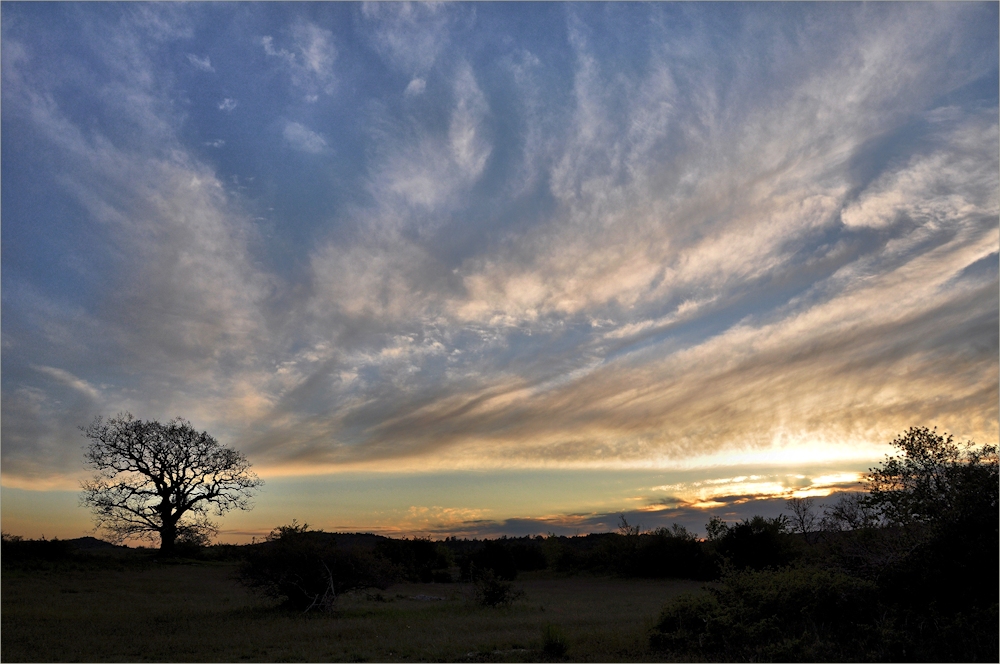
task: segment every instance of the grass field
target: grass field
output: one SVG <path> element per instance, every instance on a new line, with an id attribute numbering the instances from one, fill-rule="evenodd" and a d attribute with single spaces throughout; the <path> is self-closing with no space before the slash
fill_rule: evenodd
<path id="1" fill-rule="evenodd" d="M 506 610 L 478 607 L 470 601 L 468 584 L 399 584 L 379 593 L 359 593 L 339 598 L 335 613 L 291 614 L 241 588 L 232 578 L 236 567 L 228 562 L 182 565 L 152 564 L 137 569 L 103 569 L 5 570 L 2 579 L 2 661 L 558 661 L 542 652 L 542 632 L 547 623 L 558 626 L 570 646 L 563 659 L 575 661 L 662 661 L 663 654 L 648 650 L 648 632 L 664 603 L 683 592 L 699 590 L 701 583 L 682 580 L 637 580 L 581 576 L 561 578 L 530 573 L 522 575 L 517 583 L 527 596 Z M 422 595 L 444 599 L 413 599 Z"/>

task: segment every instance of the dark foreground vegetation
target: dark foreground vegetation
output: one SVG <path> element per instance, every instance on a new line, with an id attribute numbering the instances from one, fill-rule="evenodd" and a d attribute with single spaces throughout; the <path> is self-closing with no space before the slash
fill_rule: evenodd
<path id="1" fill-rule="evenodd" d="M 869 473 L 866 492 L 844 497 L 818 517 L 807 500 L 790 501 L 791 519 L 753 519 L 734 525 L 710 522 L 708 544 L 723 559 L 720 584 L 702 595 L 685 597 L 665 607 L 651 637 L 651 645 L 674 658 L 719 661 L 998 661 L 998 480 L 996 447 L 961 446 L 933 430 L 914 428 L 893 442 L 900 453 Z"/>
<path id="2" fill-rule="evenodd" d="M 848 495 L 820 513 L 809 499 L 789 501 L 789 515 L 728 523 L 712 518 L 705 541 L 678 527 L 646 532 L 622 519 L 618 532 L 574 537 L 531 537 L 490 540 L 396 540 L 369 534 L 330 534 L 295 523 L 275 529 L 265 541 L 243 546 L 179 542 L 171 554 L 112 546 L 90 538 L 68 541 L 3 538 L 2 656 L 6 661 L 135 660 L 709 661 L 998 661 L 998 485 L 996 448 L 962 447 L 930 430 L 913 429 L 895 441 L 901 454 L 870 472 L 865 492 Z"/>

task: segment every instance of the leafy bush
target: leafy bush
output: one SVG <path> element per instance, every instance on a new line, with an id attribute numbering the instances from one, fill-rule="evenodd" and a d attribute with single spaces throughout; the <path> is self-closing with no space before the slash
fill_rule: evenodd
<path id="1" fill-rule="evenodd" d="M 669 577 L 708 580 L 717 578 L 719 572 L 716 562 L 709 554 L 703 544 L 684 528 L 675 524 L 673 528 L 660 528 L 648 533 L 626 532 L 613 535 L 604 543 L 608 569 L 623 576 L 653 578 Z"/>
<path id="2" fill-rule="evenodd" d="M 669 651 L 676 657 L 731 661 L 807 661 L 854 660 L 871 649 L 878 640 L 874 610 L 876 590 L 873 584 L 842 573 L 813 568 L 731 572 L 723 577 L 723 585 L 701 595 L 685 595 L 664 609 L 651 637 L 651 647 Z"/>
<path id="3" fill-rule="evenodd" d="M 555 657 L 562 657 L 568 650 L 568 642 L 565 635 L 559 627 L 551 624 L 543 626 L 542 635 L 543 652 L 547 655 Z"/>
<path id="4" fill-rule="evenodd" d="M 508 606 L 525 595 L 524 591 L 516 588 L 511 580 L 504 579 L 495 574 L 493 570 L 488 568 L 480 570 L 473 566 L 472 570 L 473 590 L 473 597 L 476 603 L 482 606 L 493 608 Z"/>
<path id="5" fill-rule="evenodd" d="M 451 551 L 445 546 L 427 539 L 414 538 L 397 540 L 391 539 L 382 539 L 376 546 L 376 552 L 397 567 L 402 578 L 414 582 L 437 582 L 444 579 L 451 580 L 448 570 L 452 565 L 454 557 Z"/>
<path id="6" fill-rule="evenodd" d="M 342 550 L 337 547 L 334 536 L 327 533 L 309 531 L 307 524 L 299 525 L 294 523 L 273 530 L 264 543 L 249 547 L 239 573 L 240 580 L 246 585 L 268 596 L 283 600 L 286 607 L 304 611 L 314 609 L 331 610 L 338 595 L 353 589 L 372 588 L 385 589 L 397 579 L 398 571 L 388 560 L 374 552 Z"/>
<path id="7" fill-rule="evenodd" d="M 797 552 L 789 533 L 789 520 L 782 515 L 771 519 L 760 516 L 754 516 L 731 526 L 724 524 L 717 520 L 710 522 L 709 530 L 714 539 L 716 551 L 728 563 L 736 569 L 755 569 L 776 568 L 789 564 L 796 556 Z"/>

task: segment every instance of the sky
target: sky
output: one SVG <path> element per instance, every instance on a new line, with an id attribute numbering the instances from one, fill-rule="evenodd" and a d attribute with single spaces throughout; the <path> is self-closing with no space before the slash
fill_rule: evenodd
<path id="1" fill-rule="evenodd" d="M 906 428 L 927 425 L 979 443 L 997 443 L 1000 370 L 1000 142 L 998 138 L 998 7 L 996 3 L 442 3 L 1 3 L 2 24 L 2 395 L 0 480 L 3 530 L 26 536 L 81 537 L 92 525 L 78 501 L 86 440 L 78 427 L 121 412 L 163 421 L 180 416 L 246 454 L 265 484 L 252 511 L 223 518 L 221 541 L 246 541 L 294 518 L 318 528 L 435 537 L 599 532 L 614 529 L 620 513 L 647 528 L 678 522 L 702 533 L 709 516 L 776 515 L 788 497 L 824 497 L 853 488 Z"/>

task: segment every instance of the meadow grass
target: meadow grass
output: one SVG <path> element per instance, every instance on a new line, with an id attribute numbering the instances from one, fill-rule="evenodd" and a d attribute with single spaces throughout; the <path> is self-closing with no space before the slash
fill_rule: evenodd
<path id="1" fill-rule="evenodd" d="M 5 570 L 2 579 L 2 630 L 0 634 L 3 661 L 560 661 L 662 661 L 663 655 L 649 650 L 648 634 L 665 602 L 683 592 L 697 591 L 703 584 L 682 580 L 639 580 L 580 576 L 559 578 L 541 573 L 525 573 L 516 583 L 527 595 L 509 608 L 493 609 L 473 605 L 468 584 L 399 584 L 384 591 L 360 592 L 339 597 L 333 613 L 293 614 L 245 590 L 234 579 L 235 565 L 226 563 L 183 565 L 150 564 L 138 569 L 95 569 Z M 553 624 L 564 634 L 569 649 L 561 659 L 543 652 L 543 630 Z M 421 595 L 445 599 L 413 599 Z"/>

